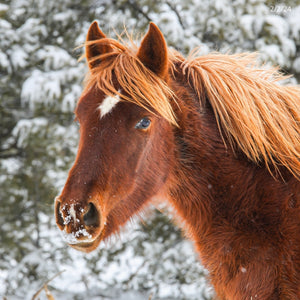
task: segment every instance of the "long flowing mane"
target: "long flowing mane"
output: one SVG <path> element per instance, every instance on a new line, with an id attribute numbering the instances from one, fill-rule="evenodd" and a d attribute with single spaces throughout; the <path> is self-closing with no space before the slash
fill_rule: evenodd
<path id="1" fill-rule="evenodd" d="M 183 70 L 191 81 L 200 100 L 205 101 L 206 95 L 214 111 L 219 128 L 226 136 L 232 147 L 238 146 L 247 156 L 251 160 L 257 163 L 264 162 L 269 170 L 271 165 L 276 169 L 282 165 L 291 171 L 296 177 L 300 177 L 300 86 L 280 86 L 278 82 L 289 77 L 281 74 L 277 68 L 266 68 L 257 64 L 256 54 L 243 53 L 234 55 L 214 54 L 188 59 L 182 62 Z"/>
<path id="2" fill-rule="evenodd" d="M 269 170 L 273 169 L 277 170 L 280 166 L 284 166 L 295 176 L 300 178 L 300 87 L 279 85 L 278 81 L 288 78 L 279 72 L 278 68 L 267 68 L 257 64 L 256 55 L 247 53 L 231 55 L 215 53 L 197 57 L 191 55 L 188 59 L 184 59 L 179 53 L 169 50 L 169 63 L 172 71 L 179 63 L 190 84 L 197 94 L 201 105 L 208 99 L 214 111 L 221 134 L 225 136 L 233 149 L 240 148 L 248 158 L 258 164 L 263 162 Z M 104 39 L 86 42 L 90 45 L 110 45 L 114 51 L 93 58 L 102 62 L 89 73 L 86 82 L 86 90 L 96 85 L 107 94 L 113 95 L 120 94 L 124 101 L 129 101 L 159 114 L 175 125 L 178 123 L 170 101 L 176 101 L 175 95 L 166 82 L 147 69 L 136 56 L 136 47 L 132 41 L 130 47 L 112 39 L 104 38 Z M 122 96 L 113 84 L 113 73 L 121 86 L 130 97 Z"/>

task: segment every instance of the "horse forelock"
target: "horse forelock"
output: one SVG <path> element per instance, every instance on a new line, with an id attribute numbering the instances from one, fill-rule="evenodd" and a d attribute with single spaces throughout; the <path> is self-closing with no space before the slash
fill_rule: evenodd
<path id="1" fill-rule="evenodd" d="M 175 95 L 171 89 L 164 80 L 145 67 L 136 55 L 137 48 L 131 39 L 131 46 L 125 46 L 119 42 L 114 40 L 105 38 L 100 40 L 86 42 L 89 44 L 110 44 L 114 51 L 95 57 L 93 61 L 99 61 L 98 65 L 91 70 L 87 75 L 85 82 L 85 92 L 95 87 L 99 88 L 105 95 L 112 97 L 119 96 L 121 100 L 131 102 L 152 112 L 160 115 L 174 125 L 177 125 L 175 114 L 172 107 L 171 101 L 175 101 Z M 116 81 L 118 85 L 113 82 Z"/>

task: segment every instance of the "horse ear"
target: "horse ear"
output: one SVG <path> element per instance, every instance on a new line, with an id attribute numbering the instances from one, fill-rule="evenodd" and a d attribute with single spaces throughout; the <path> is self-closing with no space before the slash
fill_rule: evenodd
<path id="1" fill-rule="evenodd" d="M 155 24 L 151 22 L 147 33 L 142 41 L 139 49 L 137 55 L 143 64 L 152 71 L 159 76 L 164 79 L 166 78 L 168 70 L 168 54 L 167 45 L 162 33 L 159 29 Z"/>
<path id="2" fill-rule="evenodd" d="M 112 49 L 110 45 L 109 44 L 105 45 L 101 44 L 100 45 L 96 43 L 95 44 L 91 43 L 89 45 L 89 42 L 106 38 L 106 36 L 101 30 L 98 25 L 97 21 L 94 21 L 90 26 L 87 34 L 86 41 L 87 42 L 86 47 L 86 56 L 89 66 L 91 69 L 96 66 L 99 62 L 99 60 L 92 60 L 96 57 L 102 54 L 104 54 L 112 51 Z"/>

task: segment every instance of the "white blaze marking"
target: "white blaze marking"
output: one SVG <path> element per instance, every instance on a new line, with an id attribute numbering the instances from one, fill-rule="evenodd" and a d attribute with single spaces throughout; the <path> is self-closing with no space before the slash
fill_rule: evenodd
<path id="1" fill-rule="evenodd" d="M 76 223 L 76 212 L 74 208 L 74 204 L 73 203 L 70 207 L 69 212 L 69 214 L 73 220 L 74 224 Z"/>
<path id="2" fill-rule="evenodd" d="M 101 118 L 110 112 L 116 105 L 120 100 L 119 94 L 114 96 L 107 96 L 99 106 L 98 109 L 100 110 L 101 114 Z"/>

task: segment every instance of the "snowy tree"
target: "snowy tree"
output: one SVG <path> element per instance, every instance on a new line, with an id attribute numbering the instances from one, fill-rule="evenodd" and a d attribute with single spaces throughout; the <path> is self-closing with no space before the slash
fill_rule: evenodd
<path id="1" fill-rule="evenodd" d="M 129 0 L 7 0 L 0 3 L 0 197 L 1 201 L 0 220 L 1 227 L 0 240 L 0 294 L 16 296 L 12 299 L 30 299 L 43 283 L 53 275 L 64 269 L 63 273 L 50 284 L 57 299 L 87 299 L 111 297 L 115 299 L 129 299 L 133 290 L 136 300 L 138 295 L 145 300 L 151 293 L 155 299 L 209 299 L 213 294 L 205 279 L 206 272 L 201 265 L 191 243 L 181 238 L 181 231 L 171 224 L 168 211 L 165 216 L 156 212 L 142 224 L 136 223 L 135 227 L 124 232 L 109 245 L 101 245 L 100 250 L 86 256 L 66 247 L 55 227 L 53 213 L 53 199 L 61 188 L 75 156 L 78 138 L 78 128 L 73 119 L 73 111 L 82 90 L 82 82 L 86 69 L 85 64 L 76 62 L 83 49 L 74 49 L 82 44 L 91 21 L 97 19 L 103 31 L 115 38 L 114 28 L 121 34 L 125 25 L 129 32 L 144 33 L 150 20 L 156 22 L 164 33 L 169 45 L 186 54 L 195 47 L 200 46 L 200 55 L 216 50 L 224 52 L 260 51 L 262 60 L 280 65 L 285 72 L 294 74 L 300 80 L 300 0 L 285 1 L 281 4 L 274 0 L 239 0 L 235 1 L 223 0 L 177 0 L 171 1 Z"/>
<path id="2" fill-rule="evenodd" d="M 81 91 L 81 83 L 84 66 L 77 64 L 76 54 L 71 52 L 75 48 L 74 40 L 67 35 L 79 36 L 80 28 L 76 30 L 70 28 L 82 12 L 80 8 L 71 9 L 67 6 L 65 1 L 13 1 L 8 5 L 2 4 L 0 8 L 2 15 L 0 22 L 1 42 L 0 40 L 1 100 L 1 129 L 0 164 L 1 174 L 0 183 L 1 211 L 0 220 L 3 225 L 1 233 L 1 269 L 11 269 L 12 265 L 22 265 L 17 276 L 12 276 L 13 280 L 9 280 L 7 285 L 8 291 L 14 290 L 16 286 L 26 278 L 33 281 L 39 277 L 48 276 L 47 271 L 37 267 L 37 263 L 31 264 L 32 260 L 26 261 L 27 256 L 35 250 L 39 252 L 47 237 L 41 233 L 41 228 L 47 226 L 51 219 L 53 199 L 57 191 L 73 158 L 76 147 L 77 128 L 72 121 L 72 111 Z M 62 46 L 68 48 L 69 54 Z"/>

